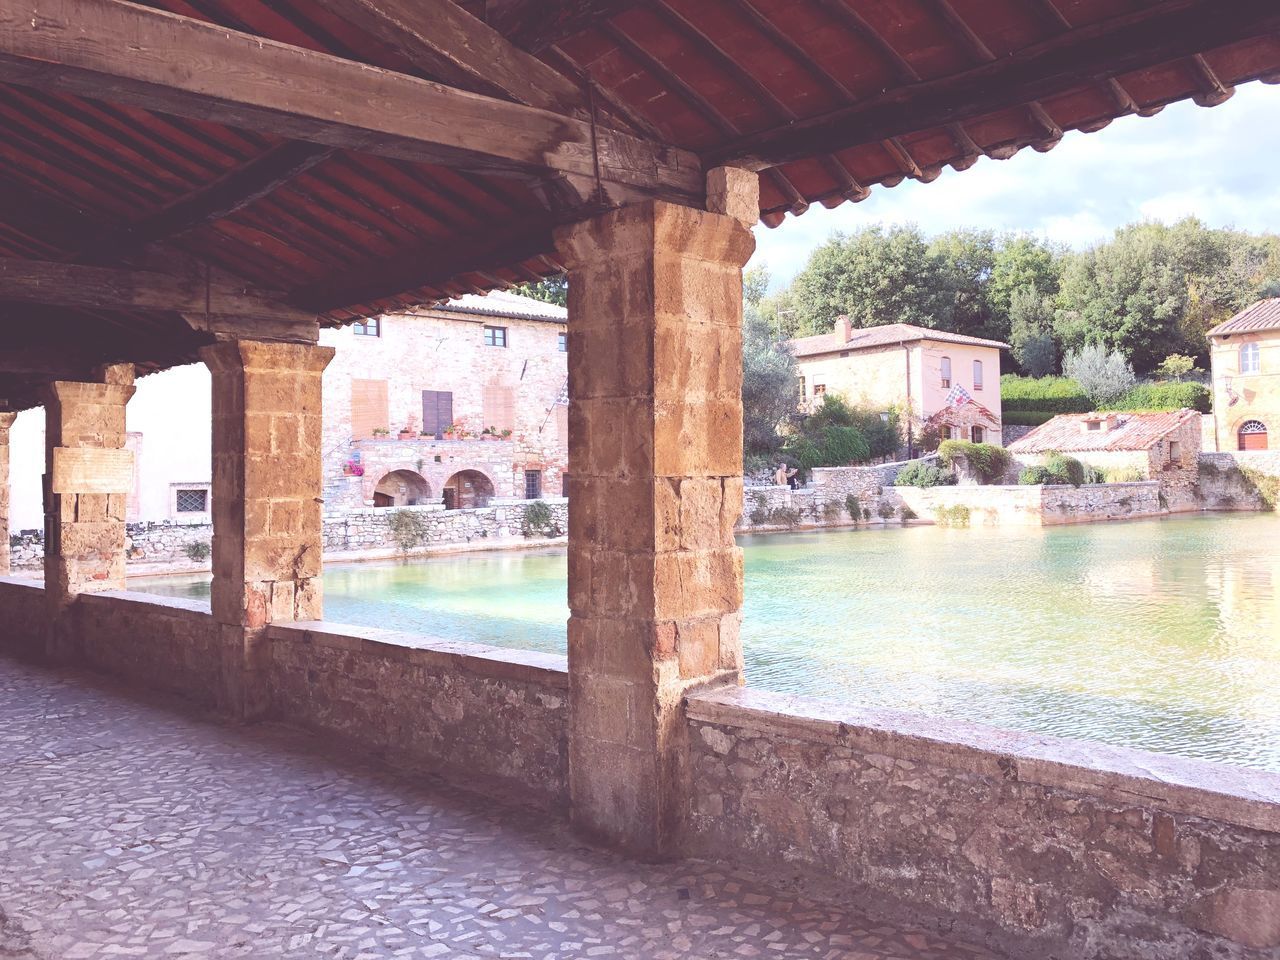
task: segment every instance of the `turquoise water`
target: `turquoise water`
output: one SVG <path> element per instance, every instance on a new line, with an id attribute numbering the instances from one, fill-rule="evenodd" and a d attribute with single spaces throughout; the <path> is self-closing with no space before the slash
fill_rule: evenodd
<path id="1" fill-rule="evenodd" d="M 1234 515 L 1026 530 L 953 530 L 919 527 L 744 537 L 746 600 L 743 634 L 749 683 L 767 689 L 857 704 L 884 706 L 1020 729 L 1253 766 L 1280 772 L 1280 516 Z M 561 550 L 454 555 L 411 562 L 330 566 L 325 571 L 326 619 L 499 645 L 564 652 L 566 558 Z M 188 578 L 138 582 L 139 589 L 182 596 L 208 596 L 208 583 Z"/>

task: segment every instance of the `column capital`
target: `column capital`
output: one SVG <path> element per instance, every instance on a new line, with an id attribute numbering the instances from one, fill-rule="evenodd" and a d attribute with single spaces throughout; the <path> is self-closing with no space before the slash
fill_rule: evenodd
<path id="1" fill-rule="evenodd" d="M 335 354 L 335 348 L 308 343 L 244 339 L 226 339 L 201 348 L 199 355 L 212 372 L 229 372 L 246 369 L 269 370 L 281 370 L 295 372 L 317 372 L 325 370 Z"/>
<path id="2" fill-rule="evenodd" d="M 712 212 L 733 217 L 749 227 L 759 222 L 759 173 L 742 168 L 722 166 L 707 171 L 706 179 L 707 209 Z"/>
<path id="3" fill-rule="evenodd" d="M 755 240 L 749 227 L 736 217 L 656 200 L 617 208 L 596 218 L 559 228 L 555 232 L 555 245 L 564 265 L 571 271 L 608 268 L 618 257 L 651 256 L 656 252 L 701 261 L 745 265 L 755 249 Z"/>
<path id="4" fill-rule="evenodd" d="M 16 412 L 0 412 L 0 436 L 6 435 L 15 421 L 17 414 Z"/>

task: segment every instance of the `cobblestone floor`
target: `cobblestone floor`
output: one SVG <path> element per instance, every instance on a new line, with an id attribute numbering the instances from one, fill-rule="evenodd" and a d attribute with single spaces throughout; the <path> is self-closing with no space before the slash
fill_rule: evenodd
<path id="1" fill-rule="evenodd" d="M 403 778 L 349 757 L 326 753 L 306 734 L 270 725 L 238 729 L 204 721 L 165 704 L 137 699 L 99 679 L 45 672 L 0 658 L 0 956 L 25 958 L 208 957 L 649 958 L 822 958 L 826 960 L 995 960 L 987 951 L 890 926 L 766 886 L 710 864 L 639 865 L 575 844 L 561 825 L 527 810 L 500 806 L 429 780 Z"/>

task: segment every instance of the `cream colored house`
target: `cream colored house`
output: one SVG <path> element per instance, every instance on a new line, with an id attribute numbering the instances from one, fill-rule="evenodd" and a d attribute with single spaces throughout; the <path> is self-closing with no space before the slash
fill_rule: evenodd
<path id="1" fill-rule="evenodd" d="M 1280 297 L 1259 302 L 1209 331 L 1213 391 L 1214 427 L 1213 446 L 1220 451 L 1280 449 Z"/>
<path id="2" fill-rule="evenodd" d="M 805 407 L 809 408 L 826 393 L 838 393 L 853 403 L 883 410 L 911 411 L 909 427 L 915 436 L 926 426 L 936 426 L 943 436 L 1001 445 L 1000 351 L 1009 348 L 1005 343 L 904 324 L 854 329 L 847 317 L 839 317 L 832 333 L 791 340 L 790 346 L 796 358 Z"/>

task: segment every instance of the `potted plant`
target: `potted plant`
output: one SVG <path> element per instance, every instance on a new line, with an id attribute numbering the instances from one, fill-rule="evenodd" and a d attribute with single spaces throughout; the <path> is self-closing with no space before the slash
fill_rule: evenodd
<path id="1" fill-rule="evenodd" d="M 416 422 L 416 417 L 410 416 L 408 422 L 405 427 L 400 430 L 398 437 L 401 440 L 408 440 L 417 437 Z"/>
<path id="2" fill-rule="evenodd" d="M 461 438 L 462 430 L 461 426 L 456 423 L 452 423 L 443 431 L 443 439 L 449 441 L 456 440 Z"/>
<path id="3" fill-rule="evenodd" d="M 490 425 L 482 430 L 481 439 L 487 441 L 495 441 L 500 439 L 499 434 L 496 428 Z"/>
<path id="4" fill-rule="evenodd" d="M 501 439 L 506 440 L 511 438 L 512 434 L 512 430 L 508 428 L 501 431 Z"/>
<path id="5" fill-rule="evenodd" d="M 430 441 L 434 441 L 436 438 L 434 434 L 423 430 L 420 434 L 420 439 Z"/>
<path id="6" fill-rule="evenodd" d="M 390 433 L 388 428 L 374 428 L 372 432 L 374 438 L 384 438 L 389 437 Z"/>
<path id="7" fill-rule="evenodd" d="M 364 474 L 364 469 L 362 464 L 354 460 L 349 460 L 344 465 L 344 475 L 349 476 L 362 477 Z"/>

